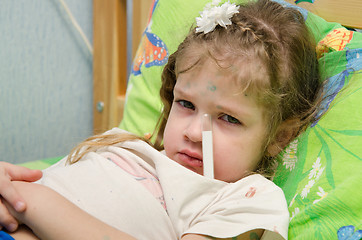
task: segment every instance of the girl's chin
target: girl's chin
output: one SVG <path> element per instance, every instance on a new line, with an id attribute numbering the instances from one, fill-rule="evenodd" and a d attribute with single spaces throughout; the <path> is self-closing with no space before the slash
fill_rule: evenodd
<path id="1" fill-rule="evenodd" d="M 198 174 L 202 175 L 203 173 L 203 166 L 202 161 L 188 156 L 184 154 L 180 153 L 178 153 L 176 159 L 175 157 L 175 161 L 184 167 Z"/>

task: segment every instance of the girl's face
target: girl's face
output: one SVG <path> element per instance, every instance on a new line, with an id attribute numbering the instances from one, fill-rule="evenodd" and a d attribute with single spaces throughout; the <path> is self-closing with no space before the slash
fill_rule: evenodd
<path id="1" fill-rule="evenodd" d="M 228 182 L 235 182 L 254 170 L 264 154 L 264 146 L 267 126 L 262 107 L 257 104 L 253 97 L 241 92 L 240 87 L 233 78 L 230 70 L 222 69 L 211 59 L 207 59 L 204 63 L 186 72 L 179 74 L 174 90 L 174 99 L 164 133 L 164 147 L 167 156 L 187 168 L 199 174 L 203 175 L 202 142 L 202 116 L 206 113 L 211 115 L 213 127 L 214 161 L 214 174 L 216 179 Z"/>

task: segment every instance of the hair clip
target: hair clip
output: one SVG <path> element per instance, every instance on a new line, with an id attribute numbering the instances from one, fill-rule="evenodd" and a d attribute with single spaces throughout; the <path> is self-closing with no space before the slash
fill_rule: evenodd
<path id="1" fill-rule="evenodd" d="M 239 6 L 238 5 L 237 7 L 235 3 L 226 2 L 219 6 L 220 0 L 215 0 L 211 3 L 207 4 L 203 10 L 200 14 L 200 17 L 197 17 L 196 20 L 197 25 L 196 32 L 202 32 L 205 34 L 214 30 L 217 25 L 219 25 L 225 28 L 228 26 L 226 25 L 231 25 L 232 23 L 230 19 L 236 13 L 238 13 Z"/>

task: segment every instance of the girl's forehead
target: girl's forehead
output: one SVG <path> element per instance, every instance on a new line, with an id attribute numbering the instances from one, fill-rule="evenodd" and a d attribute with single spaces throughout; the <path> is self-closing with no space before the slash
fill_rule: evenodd
<path id="1" fill-rule="evenodd" d="M 176 83 L 175 90 L 183 92 L 183 93 L 188 92 L 194 94 L 206 96 L 211 94 L 213 96 L 218 97 L 222 96 L 227 97 L 241 94 L 242 93 L 240 85 L 234 76 L 232 70 L 219 66 L 213 59 L 207 58 L 190 69 L 179 74 Z"/>
<path id="2" fill-rule="evenodd" d="M 204 53 L 198 55 L 194 52 L 185 55 L 177 62 L 176 73 L 177 76 L 184 73 L 189 73 L 188 75 L 191 81 L 198 75 L 202 74 L 210 76 L 210 79 L 221 78 L 229 85 L 231 85 L 239 90 L 242 89 L 252 91 L 254 90 L 268 88 L 269 82 L 269 77 L 266 68 L 260 59 L 256 57 L 239 55 L 240 56 L 222 56 L 216 57 L 213 55 Z M 199 53 L 203 51 L 195 50 Z"/>

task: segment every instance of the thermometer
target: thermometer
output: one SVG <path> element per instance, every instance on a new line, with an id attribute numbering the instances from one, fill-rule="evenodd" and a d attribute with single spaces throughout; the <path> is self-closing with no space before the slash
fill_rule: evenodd
<path id="1" fill-rule="evenodd" d="M 213 146 L 212 125 L 212 120 L 211 115 L 205 113 L 202 117 L 202 142 L 203 162 L 203 175 L 206 177 L 213 179 L 214 177 L 214 171 L 213 150 Z"/>

